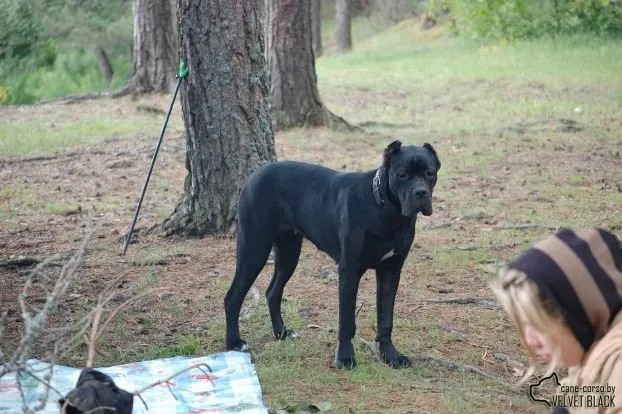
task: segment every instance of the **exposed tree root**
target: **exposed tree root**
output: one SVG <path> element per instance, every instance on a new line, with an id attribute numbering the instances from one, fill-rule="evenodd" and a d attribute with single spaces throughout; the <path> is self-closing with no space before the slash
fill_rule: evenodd
<path id="1" fill-rule="evenodd" d="M 494 301 L 487 299 L 483 299 L 471 297 L 466 297 L 462 298 L 458 298 L 438 300 L 421 300 L 416 303 L 427 303 L 450 304 L 471 304 L 484 307 L 490 309 L 502 309 L 502 306 L 498 303 Z"/>
<path id="2" fill-rule="evenodd" d="M 105 98 L 120 98 L 135 93 L 141 93 L 143 92 L 139 89 L 129 84 L 115 91 L 91 93 L 76 95 L 69 95 L 48 100 L 40 101 L 34 105 L 43 105 L 51 103 L 59 103 L 70 104 L 86 100 L 91 100 Z"/>
<path id="3" fill-rule="evenodd" d="M 489 373 L 479 368 L 454 361 L 439 358 L 426 355 L 410 355 L 409 357 L 417 361 L 437 365 L 452 371 L 469 373 L 473 373 L 484 377 L 502 382 L 506 382 L 502 378 L 494 374 Z M 367 341 L 359 337 L 361 347 L 369 353 L 376 359 L 380 360 L 380 356 L 374 342 Z"/>
<path id="4" fill-rule="evenodd" d="M 27 267 L 38 264 L 43 260 L 31 257 L 17 257 L 19 258 L 4 260 L 0 260 L 0 268 L 4 267 L 11 268 Z"/>
<path id="5" fill-rule="evenodd" d="M 332 130 L 343 132 L 356 132 L 360 133 L 369 134 L 369 133 L 359 126 L 351 124 L 343 118 L 335 114 L 326 108 L 324 108 L 325 113 L 324 118 L 325 125 Z"/>

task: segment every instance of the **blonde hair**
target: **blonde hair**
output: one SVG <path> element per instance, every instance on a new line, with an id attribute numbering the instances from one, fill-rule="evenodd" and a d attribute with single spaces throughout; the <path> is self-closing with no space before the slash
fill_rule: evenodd
<path id="1" fill-rule="evenodd" d="M 516 385 L 522 385 L 534 374 L 537 364 L 535 352 L 527 345 L 524 332 L 525 324 L 530 324 L 539 331 L 545 333 L 549 337 L 555 348 L 551 361 L 544 376 L 551 375 L 561 362 L 561 351 L 557 339 L 561 337 L 561 332 L 565 329 L 566 325 L 558 309 L 553 305 L 542 300 L 538 286 L 522 272 L 516 269 L 502 268 L 499 277 L 491 283 L 490 287 L 505 310 L 509 318 L 518 330 L 523 346 L 530 354 L 530 365 L 526 372 Z"/>

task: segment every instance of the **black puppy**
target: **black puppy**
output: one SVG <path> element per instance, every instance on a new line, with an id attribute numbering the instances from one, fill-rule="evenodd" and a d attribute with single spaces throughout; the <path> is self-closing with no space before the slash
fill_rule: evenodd
<path id="1" fill-rule="evenodd" d="M 299 162 L 279 162 L 268 164 L 249 176 L 241 192 L 238 207 L 237 263 L 235 276 L 224 301 L 226 316 L 226 349 L 244 351 L 248 349 L 239 332 L 239 315 L 244 298 L 265 264 L 272 248 L 275 254 L 275 271 L 266 293 L 274 334 L 279 339 L 298 336 L 285 326 L 281 314 L 281 303 L 284 287 L 294 272 L 299 259 L 303 237 L 307 238 L 320 250 L 332 257 L 338 265 L 339 277 L 339 343 L 335 360 L 337 367 L 352 367 L 356 365 L 352 342 L 355 332 L 355 308 L 360 279 L 366 270 L 375 268 L 377 284 L 377 337 L 381 358 L 392 367 L 411 366 L 410 359 L 398 352 L 392 342 L 394 300 L 397 292 L 402 268 L 414 239 L 417 214 L 432 215 L 432 193 L 441 164 L 433 147 L 427 143 L 422 146 L 402 146 L 401 141 L 394 141 L 384 151 L 383 163 L 378 169 L 365 172 L 342 173 L 321 166 Z"/>

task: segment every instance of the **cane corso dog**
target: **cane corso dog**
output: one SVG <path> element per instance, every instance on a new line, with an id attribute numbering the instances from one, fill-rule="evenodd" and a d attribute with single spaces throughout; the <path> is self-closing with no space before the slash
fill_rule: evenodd
<path id="1" fill-rule="evenodd" d="M 266 294 L 274 334 L 277 339 L 294 338 L 298 335 L 285 326 L 281 313 L 281 303 L 284 287 L 294 272 L 299 260 L 302 242 L 306 238 L 338 263 L 339 322 L 338 343 L 335 365 L 340 368 L 350 368 L 356 365 L 352 340 L 355 334 L 355 310 L 359 282 L 366 270 L 375 269 L 377 285 L 377 341 L 382 359 L 392 367 L 411 366 L 411 360 L 396 350 L 391 339 L 395 298 L 402 268 L 415 236 L 415 226 L 418 213 L 428 216 L 433 213 L 432 194 L 441 164 L 434 148 L 426 142 L 423 146 L 402 146 L 401 141 L 393 141 L 384 151 L 382 164 L 378 169 L 365 172 L 339 172 L 322 166 L 301 162 L 285 161 L 268 164 L 250 175 L 240 193 L 238 208 L 237 262 L 235 275 L 224 301 L 226 316 L 226 349 L 244 351 L 249 349 L 239 334 L 239 315 L 244 298 L 266 263 L 272 248 L 274 252 L 274 272 Z"/>

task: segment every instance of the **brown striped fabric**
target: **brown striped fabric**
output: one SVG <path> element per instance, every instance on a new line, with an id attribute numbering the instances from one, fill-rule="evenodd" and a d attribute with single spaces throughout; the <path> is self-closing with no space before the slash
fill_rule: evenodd
<path id="1" fill-rule="evenodd" d="M 622 308 L 622 250 L 619 239 L 610 232 L 602 229 L 591 228 L 574 230 L 565 229 L 535 245 L 507 266 L 523 272 L 538 285 L 543 299 L 551 302 L 560 309 L 566 322 L 586 351 L 598 340 L 606 334 L 613 320 Z"/>

